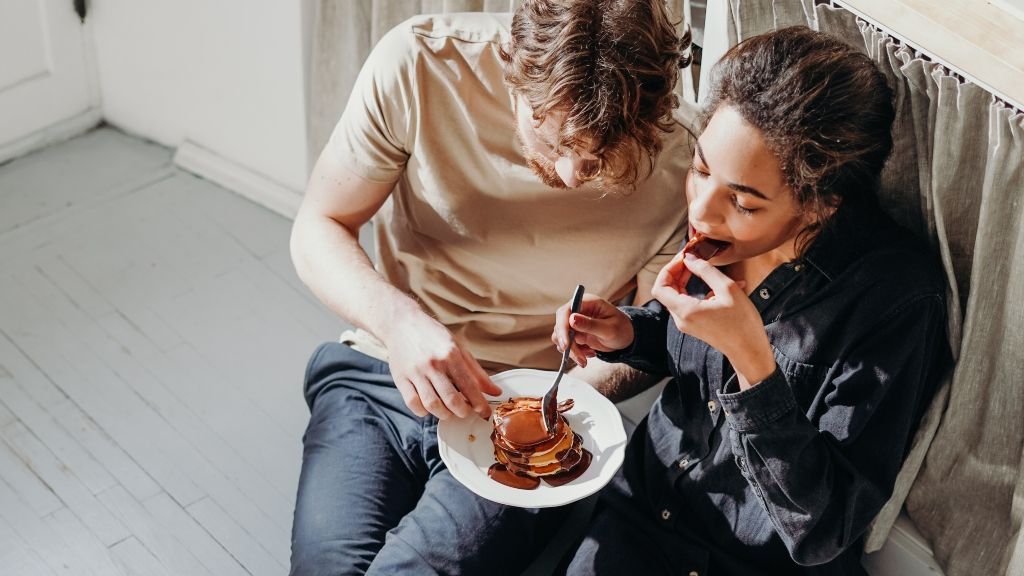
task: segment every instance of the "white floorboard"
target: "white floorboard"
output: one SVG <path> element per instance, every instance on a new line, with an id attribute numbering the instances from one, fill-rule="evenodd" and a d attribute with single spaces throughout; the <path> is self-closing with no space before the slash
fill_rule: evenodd
<path id="1" fill-rule="evenodd" d="M 344 327 L 313 298 L 294 275 L 288 254 L 289 220 L 172 166 L 170 151 L 109 129 L 101 129 L 0 166 L 0 572 L 5 576 L 61 574 L 229 576 L 284 574 L 288 565 L 291 517 L 301 456 L 301 434 L 309 416 L 300 391 L 306 360 L 318 343 L 336 337 Z"/>

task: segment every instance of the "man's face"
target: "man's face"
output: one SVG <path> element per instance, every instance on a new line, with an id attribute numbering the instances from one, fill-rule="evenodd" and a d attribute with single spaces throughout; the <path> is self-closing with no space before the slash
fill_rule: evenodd
<path id="1" fill-rule="evenodd" d="M 537 123 L 532 116 L 532 111 L 527 101 L 522 97 L 517 95 L 515 100 L 516 134 L 528 163 L 545 185 L 554 188 L 574 188 L 582 184 L 579 174 L 586 173 L 592 169 L 597 158 L 589 152 L 557 148 L 557 137 L 561 122 L 561 114 L 556 112 L 550 113 L 542 123 Z"/>

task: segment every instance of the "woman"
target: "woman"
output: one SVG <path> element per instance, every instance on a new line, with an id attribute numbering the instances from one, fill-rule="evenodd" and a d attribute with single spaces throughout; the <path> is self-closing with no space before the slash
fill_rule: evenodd
<path id="1" fill-rule="evenodd" d="M 569 573 L 718 574 L 860 574 L 861 537 L 888 498 L 918 417 L 947 361 L 945 285 L 941 271 L 925 249 L 881 212 L 875 196 L 881 170 L 892 147 L 893 98 L 884 78 L 867 57 L 838 40 L 799 26 L 748 39 L 731 49 L 717 66 L 686 186 L 690 235 L 702 234 L 718 252 L 705 261 L 686 250 L 662 270 L 647 307 L 620 307 L 588 294 L 579 313 L 558 309 L 553 340 L 563 350 L 570 326 L 575 332 L 571 353 L 579 364 L 594 356 L 672 379 L 629 443 L 624 467 L 603 493 L 598 515 L 569 565 Z"/>

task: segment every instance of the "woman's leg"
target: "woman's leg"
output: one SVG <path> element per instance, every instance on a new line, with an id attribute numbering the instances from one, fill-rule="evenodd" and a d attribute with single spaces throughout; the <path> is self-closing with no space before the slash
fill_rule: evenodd
<path id="1" fill-rule="evenodd" d="M 629 518 L 604 505 L 599 505 L 599 511 L 594 519 L 588 532 L 571 558 L 566 573 L 570 576 L 588 576 L 592 575 L 611 576 L 631 576 L 639 574 L 654 576 L 680 573 L 678 562 L 670 558 L 671 551 L 660 538 L 655 538 L 648 532 L 638 526 Z"/>

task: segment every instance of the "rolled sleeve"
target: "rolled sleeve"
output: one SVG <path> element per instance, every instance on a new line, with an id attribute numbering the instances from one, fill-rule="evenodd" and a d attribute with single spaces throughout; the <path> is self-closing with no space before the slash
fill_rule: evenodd
<path id="1" fill-rule="evenodd" d="M 616 363 L 624 363 L 645 373 L 664 376 L 669 374 L 668 362 L 669 360 L 666 343 L 667 313 L 658 301 L 652 301 L 643 307 L 627 306 L 619 308 L 629 317 L 633 327 L 634 339 L 629 347 L 608 353 L 600 352 L 596 355 L 605 362 Z"/>
<path id="2" fill-rule="evenodd" d="M 737 378 L 734 374 L 722 391 L 718 393 L 719 402 L 731 427 L 738 432 L 743 433 L 758 431 L 772 424 L 797 407 L 796 399 L 782 371 L 777 366 L 775 371 L 766 379 L 752 387 L 738 392 L 726 392 L 739 386 Z"/>

